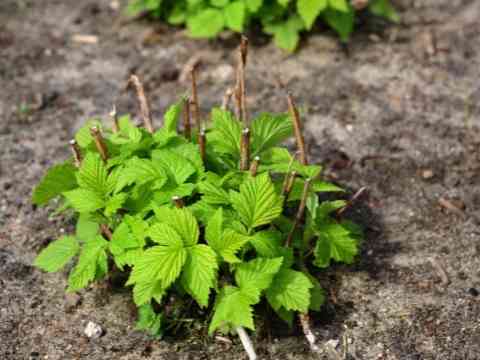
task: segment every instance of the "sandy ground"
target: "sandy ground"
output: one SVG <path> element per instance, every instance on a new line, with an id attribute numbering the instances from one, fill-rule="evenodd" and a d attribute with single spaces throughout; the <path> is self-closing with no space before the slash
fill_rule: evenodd
<path id="1" fill-rule="evenodd" d="M 324 165 L 327 176 L 353 191 L 367 185 L 370 191 L 348 215 L 365 227 L 367 236 L 361 256 L 355 266 L 338 266 L 317 275 L 328 292 L 328 302 L 316 316 L 314 329 L 326 353 L 318 357 L 337 359 L 480 359 L 480 135 L 480 2 L 473 0 L 395 0 L 402 17 L 401 25 L 388 27 L 377 21 L 362 22 L 350 45 L 342 46 L 328 33 L 321 31 L 305 39 L 297 55 L 287 56 L 262 37 L 252 36 L 252 59 L 247 72 L 250 110 L 286 111 L 285 99 L 276 86 L 278 77 L 297 96 L 306 120 L 307 137 L 313 159 Z M 89 117 L 106 117 L 114 100 L 122 111 L 136 111 L 135 102 L 121 91 L 130 73 L 135 71 L 145 82 L 157 120 L 168 105 L 188 88 L 181 78 L 183 66 L 194 57 L 201 57 L 200 98 L 203 111 L 220 102 L 223 93 L 233 80 L 234 49 L 238 39 L 227 34 L 217 41 L 191 41 L 183 33 L 145 22 L 122 23 L 110 1 L 35 0 L 2 0 L 0 4 L 0 245 L 0 359 L 245 359 L 237 339 L 231 344 L 203 336 L 201 330 L 197 335 L 169 337 L 159 342 L 134 329 L 135 313 L 129 293 L 121 289 L 106 292 L 96 286 L 73 297 L 65 297 L 66 273 L 46 275 L 30 266 L 40 248 L 73 227 L 61 218 L 48 219 L 48 209 L 35 209 L 30 202 L 31 189 L 49 166 L 69 156 L 66 144 L 76 129 Z M 260 334 L 255 339 L 261 359 L 314 359 L 298 331 L 276 327 L 271 338 Z M 106 335 L 91 341 L 82 334 L 88 320 L 102 325 Z M 78 34 L 96 35 L 97 43 L 76 42 Z M 328 352 L 324 346 L 329 340 L 340 341 L 335 352 Z"/>

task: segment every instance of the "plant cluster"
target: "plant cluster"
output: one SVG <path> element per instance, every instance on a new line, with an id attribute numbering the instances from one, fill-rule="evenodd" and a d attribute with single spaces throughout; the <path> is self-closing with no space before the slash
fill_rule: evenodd
<path id="1" fill-rule="evenodd" d="M 337 32 L 342 41 L 347 41 L 354 28 L 355 18 L 358 12 L 365 9 L 374 15 L 396 22 L 400 19 L 388 0 L 243 0 L 131 0 L 126 11 L 133 15 L 145 12 L 172 25 L 186 25 L 190 36 L 197 38 L 211 38 L 217 36 L 222 30 L 227 29 L 241 33 L 252 23 L 259 23 L 265 33 L 272 35 L 277 46 L 288 51 L 293 51 L 297 47 L 301 32 L 312 30 L 318 18 Z"/>
<path id="2" fill-rule="evenodd" d="M 227 95 L 222 107 L 213 108 L 209 123 L 199 116 L 195 69 L 191 70 L 193 88 L 191 98 L 183 97 L 166 111 L 162 128 L 154 131 L 148 103 L 139 80 L 134 74 L 129 82 L 136 88 L 145 127 L 136 127 L 130 117 L 112 114 L 114 126 L 110 129 L 97 120 L 89 120 L 77 133 L 71 143 L 73 158 L 50 168 L 33 193 L 33 203 L 46 206 L 53 198 L 61 198 L 57 212 L 71 212 L 76 218 L 76 233 L 56 239 L 40 252 L 33 264 L 48 273 L 70 268 L 67 292 L 78 291 L 116 271 L 124 272 L 128 278 L 125 285 L 131 288 L 139 316 L 138 327 L 158 336 L 175 318 L 165 305 L 173 298 L 190 300 L 178 303 L 179 311 L 195 302 L 209 314 L 209 333 L 237 331 L 248 344 L 245 329 L 255 330 L 254 306 L 263 301 L 290 325 L 298 312 L 305 333 L 309 333 L 308 312 L 319 310 L 324 300 L 324 293 L 318 281 L 311 273 L 313 266 L 324 269 L 333 261 L 351 263 L 358 252 L 360 233 L 357 227 L 339 216 L 348 204 L 344 201 L 319 201 L 318 193 L 343 191 L 339 187 L 320 179 L 321 166 L 309 164 L 304 144 L 300 117 L 292 97 L 288 95 L 289 114 L 262 113 L 250 121 L 247 115 L 245 100 L 245 82 L 246 42 L 244 38 L 239 53 L 238 76 L 235 90 Z M 281 143 L 293 135 L 296 139 L 299 153 L 292 155 Z M 228 109 L 230 96 L 235 100 L 235 115 Z M 69 265 L 74 258 L 73 269 Z"/>

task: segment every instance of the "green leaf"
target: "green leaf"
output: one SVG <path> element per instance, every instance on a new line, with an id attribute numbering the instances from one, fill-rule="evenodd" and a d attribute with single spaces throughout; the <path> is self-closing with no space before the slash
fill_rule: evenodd
<path id="1" fill-rule="evenodd" d="M 225 25 L 231 29 L 238 32 L 242 32 L 246 16 L 246 9 L 245 5 L 243 1 L 235 1 L 228 4 L 224 9 Z"/>
<path id="2" fill-rule="evenodd" d="M 389 0 L 372 0 L 369 4 L 369 10 L 375 15 L 383 17 L 393 22 L 397 23 L 400 21 L 400 17 L 391 4 Z"/>
<path id="3" fill-rule="evenodd" d="M 226 205 L 230 204 L 230 198 L 228 192 L 221 187 L 206 181 L 198 184 L 199 192 L 203 195 L 202 200 L 209 204 L 214 205 Z"/>
<path id="4" fill-rule="evenodd" d="M 87 153 L 77 174 L 77 180 L 80 187 L 86 190 L 94 192 L 102 196 L 106 195 L 107 187 L 107 170 L 102 159 L 99 154 L 95 153 Z"/>
<path id="5" fill-rule="evenodd" d="M 288 138 L 292 136 L 293 132 L 292 124 L 288 115 L 274 115 L 266 113 L 263 113 L 252 122 L 252 156 L 260 155 L 264 151 L 278 145 Z"/>
<path id="6" fill-rule="evenodd" d="M 239 159 L 240 153 L 241 123 L 235 119 L 231 113 L 217 108 L 213 108 L 211 116 L 213 123 L 213 130 L 207 134 L 207 143 L 211 143 L 216 151 L 221 153 L 228 154 L 237 159 Z"/>
<path id="7" fill-rule="evenodd" d="M 315 258 L 314 264 L 319 267 L 325 267 L 329 265 L 329 260 L 333 259 L 336 261 L 351 264 L 354 258 L 358 253 L 358 242 L 354 234 L 351 233 L 349 229 L 336 222 L 331 221 L 320 224 L 315 230 L 318 236 L 318 239 L 314 250 Z"/>
<path id="8" fill-rule="evenodd" d="M 168 132 L 172 132 L 176 133 L 177 131 L 177 127 L 178 121 L 184 105 L 185 101 L 186 100 L 182 99 L 169 107 L 164 116 L 164 127 Z"/>
<path id="9" fill-rule="evenodd" d="M 240 186 L 240 193 L 231 191 L 230 196 L 233 208 L 238 214 L 242 222 L 250 229 L 269 223 L 281 214 L 283 209 L 283 197 L 277 194 L 268 174 L 266 173 L 249 180 Z"/>
<path id="10" fill-rule="evenodd" d="M 140 185 L 155 181 L 157 186 L 160 187 L 166 183 L 167 177 L 164 170 L 158 166 L 155 166 L 151 160 L 141 159 L 135 157 L 128 160 L 125 164 L 125 166 L 119 175 L 115 188 L 115 192 L 118 193 L 126 187 L 135 183 Z"/>
<path id="11" fill-rule="evenodd" d="M 164 246 L 154 246 L 145 251 L 141 257 L 135 262 L 133 269 L 128 280 L 127 285 L 148 282 L 156 280 L 160 280 L 162 289 L 167 289 L 179 276 L 187 258 L 187 253 L 186 249 L 175 244 L 176 245 Z"/>
<path id="12" fill-rule="evenodd" d="M 187 248 L 188 254 L 187 260 L 182 271 L 181 282 L 184 288 L 197 302 L 202 307 L 206 307 L 208 304 L 210 289 L 215 287 L 217 273 L 218 267 L 216 254 L 209 246 L 202 244 Z"/>
<path id="13" fill-rule="evenodd" d="M 64 236 L 53 242 L 52 242 L 44 249 L 40 253 L 36 258 L 33 265 L 47 272 L 56 272 L 66 265 L 79 251 L 79 247 L 78 242 L 74 236 Z"/>
<path id="14" fill-rule="evenodd" d="M 96 192 L 89 190 L 79 188 L 74 190 L 68 191 L 63 193 L 67 199 L 74 209 L 81 213 L 87 213 L 95 211 L 101 208 L 105 205 L 104 199 L 101 198 Z"/>
<path id="15" fill-rule="evenodd" d="M 275 275 L 279 270 L 282 264 L 282 257 L 273 259 L 263 258 L 257 258 L 248 262 L 239 264 L 235 273 L 235 279 L 237 284 L 245 295 L 250 298 L 252 303 L 255 304 L 259 302 L 261 293 L 269 287 Z"/>
<path id="16" fill-rule="evenodd" d="M 281 23 L 277 23 L 269 24 L 264 26 L 264 30 L 265 32 L 274 36 L 274 41 L 277 46 L 289 52 L 293 52 L 296 48 L 300 39 L 299 32 L 304 29 L 304 24 L 302 19 L 298 16 L 292 16 L 286 21 Z"/>
<path id="17" fill-rule="evenodd" d="M 223 13 L 219 10 L 212 8 L 209 8 L 202 10 L 195 15 L 187 19 L 187 27 L 189 31 L 190 36 L 196 38 L 210 38 L 215 36 L 223 29 L 224 25 L 224 20 Z"/>
<path id="18" fill-rule="evenodd" d="M 342 12 L 349 12 L 349 6 L 347 0 L 328 0 L 329 6 L 332 8 Z"/>
<path id="19" fill-rule="evenodd" d="M 321 12 L 326 9 L 328 4 L 327 0 L 297 0 L 297 11 L 304 21 L 308 30 L 311 29 L 316 19 Z"/>
<path id="20" fill-rule="evenodd" d="M 175 230 L 177 234 L 179 234 L 183 242 L 184 246 L 192 246 L 198 243 L 199 235 L 199 228 L 196 219 L 191 211 L 187 208 L 183 208 L 179 209 L 175 208 L 176 209 L 167 209 L 161 213 L 161 218 L 157 214 L 157 218 L 161 221 L 169 226 Z"/>
<path id="21" fill-rule="evenodd" d="M 76 238 L 81 241 L 86 242 L 96 237 L 99 231 L 99 224 L 95 221 L 87 214 L 80 214 L 80 215 L 76 224 Z"/>
<path id="22" fill-rule="evenodd" d="M 178 233 L 172 226 L 167 223 L 154 224 L 150 229 L 149 235 L 153 241 L 161 245 L 165 246 L 169 246 L 177 248 L 184 248 L 184 243 L 181 236 Z"/>
<path id="23" fill-rule="evenodd" d="M 324 221 L 327 217 L 329 215 L 333 212 L 343 207 L 347 204 L 347 202 L 343 200 L 337 200 L 335 201 L 325 201 L 321 203 L 318 207 L 316 211 L 317 211 L 315 218 L 317 218 L 317 221 L 321 221 L 320 222 Z"/>
<path id="24" fill-rule="evenodd" d="M 343 192 L 345 191 L 341 188 L 331 183 L 316 180 L 312 182 L 312 190 L 315 192 Z"/>
<path id="25" fill-rule="evenodd" d="M 157 280 L 146 282 L 140 282 L 135 284 L 133 290 L 133 298 L 136 305 L 139 306 L 150 303 L 153 297 L 159 304 L 165 292 L 161 285 L 161 281 Z"/>
<path id="26" fill-rule="evenodd" d="M 325 300 L 325 294 L 319 282 L 316 278 L 309 274 L 305 274 L 313 284 L 313 288 L 311 290 L 311 294 L 310 309 L 314 311 L 320 311 L 322 305 L 324 304 Z"/>
<path id="27" fill-rule="evenodd" d="M 272 307 L 276 309 L 283 307 L 287 310 L 300 311 L 298 312 L 306 313 L 310 305 L 310 289 L 314 286 L 306 275 L 301 272 L 288 269 L 281 269 L 275 277 L 270 287 L 266 292 L 267 298 Z"/>
<path id="28" fill-rule="evenodd" d="M 272 258 L 280 256 L 280 250 L 282 247 L 282 236 L 279 232 L 275 231 L 261 231 L 256 233 L 250 238 L 250 242 L 255 249 L 258 254 L 263 257 Z"/>
<path id="29" fill-rule="evenodd" d="M 75 174 L 76 170 L 74 166 L 70 163 L 67 162 L 62 164 L 56 165 L 49 169 L 38 185 L 34 189 L 32 197 L 32 202 L 36 205 L 43 205 L 55 197 L 66 191 L 74 189 L 77 185 Z"/>
<path id="30" fill-rule="evenodd" d="M 102 236 L 96 236 L 95 238 L 87 242 L 83 245 L 77 265 L 70 274 L 68 280 L 68 287 L 67 291 L 70 292 L 79 290 L 85 287 L 100 274 L 105 273 L 105 265 L 107 257 L 105 250 L 109 244 Z"/>
<path id="31" fill-rule="evenodd" d="M 263 0 L 245 0 L 247 6 L 250 11 L 250 12 L 255 13 L 260 9 L 263 3 Z"/>
<path id="32" fill-rule="evenodd" d="M 340 38 L 343 42 L 347 42 L 353 30 L 354 25 L 355 15 L 354 10 L 350 9 L 346 12 L 338 11 L 331 8 L 327 8 L 323 14 L 326 22 L 331 27 L 339 34 Z"/>
<path id="33" fill-rule="evenodd" d="M 160 165 L 168 175 L 172 179 L 179 185 L 184 183 L 188 178 L 196 172 L 196 169 L 190 161 L 184 157 L 173 151 L 163 149 L 152 152 L 152 158 L 155 165 Z"/>
<path id="34" fill-rule="evenodd" d="M 146 304 L 138 307 L 138 319 L 136 325 L 136 330 L 145 330 L 149 332 L 152 336 L 159 337 L 163 336 L 162 325 L 163 318 L 162 314 L 156 314 L 151 304 Z"/>
<path id="35" fill-rule="evenodd" d="M 112 238 L 109 244 L 111 251 L 114 255 L 122 253 L 129 249 L 134 249 L 139 247 L 139 243 L 132 233 L 129 227 L 126 222 L 122 222 L 115 230 L 112 235 Z"/>
<path id="36" fill-rule="evenodd" d="M 108 199 L 105 206 L 105 216 L 109 217 L 113 215 L 121 208 L 123 204 L 126 200 L 128 196 L 128 195 L 124 193 L 119 193 L 121 194 L 116 194 Z"/>
<path id="37" fill-rule="evenodd" d="M 239 288 L 231 286 L 226 286 L 218 296 L 213 317 L 209 327 L 209 334 L 212 334 L 216 329 L 220 329 L 224 331 L 227 331 L 233 328 L 241 326 L 249 329 L 254 330 L 253 313 L 250 298 L 246 296 Z"/>
<path id="38" fill-rule="evenodd" d="M 241 260 L 237 258 L 236 254 L 244 245 L 248 243 L 249 239 L 247 236 L 240 234 L 235 231 L 231 229 L 226 229 L 222 234 L 221 238 L 212 237 L 211 232 L 207 235 L 207 239 L 208 243 L 226 262 L 231 263 L 239 263 Z"/>
<path id="39" fill-rule="evenodd" d="M 93 139 L 91 135 L 90 130 L 93 126 L 95 126 L 101 129 L 102 125 L 100 121 L 98 120 L 88 120 L 78 131 L 75 136 L 75 139 L 80 147 L 83 148 L 87 148 L 93 141 Z"/>
<path id="40" fill-rule="evenodd" d="M 231 0 L 210 0 L 210 4 L 216 7 L 221 8 L 225 7 L 230 1 Z"/>

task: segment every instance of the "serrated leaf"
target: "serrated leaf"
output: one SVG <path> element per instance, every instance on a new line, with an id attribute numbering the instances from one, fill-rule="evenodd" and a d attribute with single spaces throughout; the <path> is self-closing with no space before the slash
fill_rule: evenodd
<path id="1" fill-rule="evenodd" d="M 343 192 L 345 191 L 341 188 L 331 183 L 330 183 L 317 180 L 312 182 L 312 190 L 315 192 Z"/>
<path id="2" fill-rule="evenodd" d="M 346 42 L 348 41 L 351 34 L 354 26 L 355 14 L 353 10 L 349 9 L 345 12 L 335 10 L 331 8 L 327 8 L 323 14 L 325 20 L 330 27 L 331 27 L 339 34 L 341 41 Z"/>
<path id="3" fill-rule="evenodd" d="M 65 192 L 63 194 L 76 211 L 77 210 L 80 213 L 86 213 L 93 212 L 101 208 L 105 205 L 104 199 L 99 196 L 99 194 L 93 191 L 80 188 Z"/>
<path id="4" fill-rule="evenodd" d="M 308 30 L 310 30 L 319 14 L 324 10 L 325 10 L 328 4 L 327 0 L 297 0 L 297 9 L 298 13 L 304 21 Z"/>
<path id="5" fill-rule="evenodd" d="M 92 119 L 94 120 L 88 120 L 78 131 L 75 136 L 75 139 L 80 147 L 83 148 L 87 148 L 93 141 L 93 139 L 91 135 L 90 130 L 93 126 L 95 126 L 101 129 L 102 125 L 100 121 L 96 120 Z"/>
<path id="6" fill-rule="evenodd" d="M 275 231 L 261 231 L 254 234 L 250 239 L 250 243 L 255 249 L 258 255 L 263 257 L 272 258 L 280 256 L 280 250 L 282 246 L 282 236 L 279 232 Z"/>
<path id="7" fill-rule="evenodd" d="M 230 204 L 230 198 L 228 192 L 221 187 L 206 181 L 198 184 L 199 192 L 203 195 L 202 200 L 207 203 L 213 205 L 226 205 Z"/>
<path id="8" fill-rule="evenodd" d="M 144 252 L 142 256 L 136 261 L 128 281 L 126 285 L 131 285 L 140 282 L 146 282 L 154 280 L 161 280 L 161 284 L 162 288 L 166 289 L 177 279 L 180 274 L 187 257 L 187 252 L 185 248 L 170 246 L 154 246 Z"/>
<path id="9" fill-rule="evenodd" d="M 324 304 L 325 300 L 325 293 L 321 286 L 319 282 L 316 278 L 309 274 L 305 274 L 313 284 L 313 287 L 310 292 L 311 296 L 310 307 L 311 310 L 316 311 L 320 311 L 322 305 Z"/>
<path id="10" fill-rule="evenodd" d="M 121 208 L 123 204 L 126 200 L 128 196 L 127 194 L 123 193 L 118 193 L 120 194 L 116 194 L 108 199 L 105 206 L 105 216 L 109 217 L 113 215 Z"/>
<path id="11" fill-rule="evenodd" d="M 213 123 L 213 130 L 207 134 L 207 143 L 211 143 L 216 151 L 222 153 L 231 155 L 233 158 L 238 159 L 240 155 L 241 123 L 235 119 L 231 113 L 218 108 L 213 108 L 211 116 Z"/>
<path id="12" fill-rule="evenodd" d="M 175 247 L 176 248 L 184 248 L 184 243 L 182 237 L 178 233 L 172 226 L 166 223 L 154 224 L 150 229 L 149 235 L 153 241 L 159 244 L 159 245 Z"/>
<path id="13" fill-rule="evenodd" d="M 248 237 L 237 232 L 231 229 L 226 229 L 220 238 L 212 238 L 214 237 L 207 238 L 208 243 L 226 262 L 231 263 L 236 263 L 240 262 L 236 254 L 244 245 L 248 243 L 249 239 Z"/>
<path id="14" fill-rule="evenodd" d="M 231 191 L 230 196 L 233 208 L 237 211 L 242 222 L 250 229 L 269 223 L 281 214 L 283 209 L 283 197 L 277 194 L 268 174 L 265 173 L 249 180 L 240 186 L 240 193 Z"/>
<path id="15" fill-rule="evenodd" d="M 242 31 L 246 16 L 246 9 L 245 5 L 243 1 L 234 1 L 227 5 L 224 9 L 225 23 L 226 26 L 235 31 L 240 32 Z"/>
<path id="16" fill-rule="evenodd" d="M 212 8 L 208 8 L 198 12 L 198 13 L 191 17 L 187 18 L 187 27 L 189 31 L 190 36 L 196 38 L 210 38 L 215 36 L 223 29 L 224 25 L 224 18 L 223 13 L 219 10 Z"/>
<path id="17" fill-rule="evenodd" d="M 56 165 L 49 169 L 40 182 L 34 189 L 32 197 L 32 202 L 36 205 L 43 205 L 55 197 L 66 191 L 74 189 L 77 185 L 77 183 L 75 175 L 76 169 L 72 164 L 67 162 L 62 164 Z"/>
<path id="18" fill-rule="evenodd" d="M 136 325 L 136 329 L 141 330 L 145 330 L 149 332 L 152 336 L 159 337 L 163 336 L 162 325 L 163 318 L 162 314 L 156 314 L 151 304 L 146 304 L 138 307 L 138 319 Z"/>
<path id="19" fill-rule="evenodd" d="M 319 225 L 315 230 L 318 236 L 317 244 L 314 251 L 315 257 L 314 264 L 319 267 L 325 267 L 329 265 L 330 258 L 336 261 L 349 264 L 353 262 L 354 257 L 358 254 L 358 242 L 354 235 L 345 227 L 338 223 L 331 221 L 333 222 L 325 222 Z"/>
<path id="20" fill-rule="evenodd" d="M 300 38 L 299 33 L 304 28 L 304 24 L 302 19 L 298 16 L 292 16 L 285 22 L 269 24 L 264 26 L 264 30 L 265 32 L 274 36 L 274 41 L 277 46 L 287 51 L 292 52 L 296 49 Z"/>
<path id="21" fill-rule="evenodd" d="M 150 182 L 155 181 L 157 186 L 161 187 L 166 183 L 167 179 L 165 172 L 161 167 L 157 166 L 150 160 L 137 158 L 130 159 L 126 162 L 125 166 L 119 175 L 115 188 L 115 192 L 117 193 L 127 186 L 134 184 L 142 185 Z"/>
<path id="22" fill-rule="evenodd" d="M 210 0 L 210 4 L 216 7 L 222 8 L 226 6 L 230 1 L 231 0 Z"/>
<path id="23" fill-rule="evenodd" d="M 172 203 L 172 197 L 175 196 L 182 198 L 192 195 L 195 189 L 195 185 L 191 183 L 185 183 L 177 186 L 175 183 L 168 182 L 164 187 L 162 187 L 161 191 L 156 191 L 154 194 L 154 202 L 159 205 L 168 204 Z"/>
<path id="24" fill-rule="evenodd" d="M 388 0 L 372 0 L 369 4 L 369 11 L 378 16 L 381 16 L 393 22 L 397 23 L 400 21 L 400 17 Z"/>
<path id="25" fill-rule="evenodd" d="M 176 208 L 172 209 L 166 209 L 160 214 L 157 213 L 157 217 L 162 223 L 166 224 L 174 230 L 179 235 L 184 246 L 191 246 L 195 245 L 198 241 L 199 237 L 199 229 L 198 224 L 192 212 L 187 208 L 183 208 L 179 209 Z M 161 225 L 156 225 L 157 227 Z"/>
<path id="26" fill-rule="evenodd" d="M 260 9 L 263 3 L 263 0 L 245 0 L 247 6 L 250 11 L 250 12 L 255 13 Z"/>
<path id="27" fill-rule="evenodd" d="M 109 244 L 111 251 L 114 255 L 120 254 L 124 252 L 129 249 L 134 249 L 139 247 L 139 243 L 132 233 L 127 223 L 123 222 L 115 229 L 112 235 L 112 238 Z"/>
<path id="28" fill-rule="evenodd" d="M 105 250 L 109 243 L 101 236 L 97 236 L 83 245 L 79 258 L 78 263 L 70 274 L 68 280 L 68 287 L 67 291 L 70 292 L 79 290 L 85 287 L 100 274 L 97 274 L 97 270 L 104 274 L 106 265 L 105 265 L 107 257 Z"/>
<path id="29" fill-rule="evenodd" d="M 160 280 L 156 280 L 148 282 L 140 282 L 135 284 L 133 288 L 133 298 L 136 305 L 139 306 L 150 303 L 153 297 L 156 301 L 160 303 L 161 299 L 165 293 L 165 291 L 162 287 L 162 284 Z"/>
<path id="30" fill-rule="evenodd" d="M 205 225 L 208 223 L 211 217 L 215 212 L 217 209 L 213 206 L 202 200 L 196 202 L 192 205 L 188 207 L 192 212 L 199 222 Z"/>
<path id="31" fill-rule="evenodd" d="M 267 113 L 263 113 L 256 118 L 252 123 L 252 156 L 256 156 L 273 147 L 278 145 L 288 138 L 292 136 L 293 133 L 293 129 L 291 121 L 288 115 L 274 115 Z"/>
<path id="32" fill-rule="evenodd" d="M 187 248 L 188 256 L 182 272 L 181 281 L 184 288 L 197 302 L 202 307 L 206 307 L 208 304 L 210 289 L 215 287 L 217 273 L 218 267 L 216 254 L 208 245 L 200 244 Z"/>
<path id="33" fill-rule="evenodd" d="M 248 262 L 239 264 L 235 272 L 235 279 L 242 292 L 249 298 L 252 304 L 257 304 L 260 300 L 260 296 L 262 292 L 269 287 L 275 275 L 279 270 L 282 264 L 282 257 L 270 259 L 268 258 L 257 258 Z"/>
<path id="34" fill-rule="evenodd" d="M 342 12 L 348 12 L 349 10 L 349 6 L 347 0 L 328 0 L 329 6 L 332 8 Z"/>
<path id="35" fill-rule="evenodd" d="M 87 214 L 80 214 L 76 224 L 76 238 L 81 241 L 86 242 L 96 237 L 99 231 L 99 225 L 92 217 Z"/>
<path id="36" fill-rule="evenodd" d="M 87 153 L 77 174 L 77 180 L 80 187 L 86 190 L 94 192 L 98 194 L 102 197 L 106 194 L 107 186 L 107 170 L 104 163 L 99 154 L 95 153 Z"/>
<path id="37" fill-rule="evenodd" d="M 79 251 L 79 244 L 75 237 L 71 236 L 64 236 L 52 242 L 45 248 L 44 248 L 36 258 L 33 265 L 47 272 L 56 272 L 66 265 Z"/>
<path id="38" fill-rule="evenodd" d="M 182 99 L 181 100 L 177 102 L 169 107 L 164 115 L 164 127 L 166 131 L 176 133 L 177 131 L 177 127 L 179 118 L 183 108 L 185 101 L 186 100 Z"/>
<path id="39" fill-rule="evenodd" d="M 318 207 L 316 211 L 317 212 L 315 217 L 318 221 L 322 222 L 328 215 L 337 210 L 343 207 L 347 204 L 347 202 L 343 200 L 337 200 L 335 201 L 325 201 L 321 203 Z"/>
<path id="40" fill-rule="evenodd" d="M 247 296 L 244 295 L 240 289 L 232 286 L 226 286 L 218 296 L 213 317 L 209 327 L 209 335 L 219 328 L 224 331 L 227 331 L 233 328 L 241 326 L 249 329 L 254 330 L 253 315 L 253 311 L 250 300 Z"/>
<path id="41" fill-rule="evenodd" d="M 307 276 L 301 272 L 288 269 L 281 269 L 277 274 L 272 282 L 272 284 L 266 292 L 267 298 L 272 307 L 276 309 L 283 307 L 287 310 L 300 311 L 298 312 L 306 313 L 310 305 L 310 290 L 313 286 L 313 285 Z"/>
<path id="42" fill-rule="evenodd" d="M 161 166 L 171 179 L 173 179 L 176 183 L 178 185 L 185 183 L 188 178 L 196 172 L 195 168 L 189 160 L 175 152 L 168 150 L 162 150 L 164 149 L 152 152 L 152 158 L 155 165 Z"/>

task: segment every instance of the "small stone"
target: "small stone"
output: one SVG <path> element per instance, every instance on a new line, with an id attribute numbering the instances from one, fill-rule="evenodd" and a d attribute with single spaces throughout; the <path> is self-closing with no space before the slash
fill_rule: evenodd
<path id="1" fill-rule="evenodd" d="M 336 349 L 339 344 L 339 340 L 338 340 L 330 339 L 332 340 L 328 340 L 325 344 L 326 346 L 330 346 L 331 348 Z"/>
<path id="2" fill-rule="evenodd" d="M 90 320 L 85 328 L 84 333 L 88 338 L 92 339 L 96 339 L 102 336 L 103 334 L 103 330 L 100 325 L 97 324 L 91 321 Z"/>
<path id="3" fill-rule="evenodd" d="M 428 180 L 433 178 L 434 177 L 434 173 L 431 169 L 427 169 L 422 171 L 422 175 L 423 179 Z"/>

